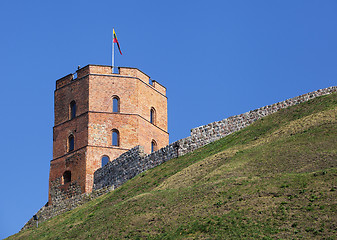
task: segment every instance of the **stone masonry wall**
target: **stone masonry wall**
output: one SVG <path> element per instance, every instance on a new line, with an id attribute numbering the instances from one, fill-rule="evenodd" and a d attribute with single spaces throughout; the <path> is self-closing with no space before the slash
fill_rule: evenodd
<path id="1" fill-rule="evenodd" d="M 177 144 L 173 143 L 159 150 L 148 155 L 144 154 L 144 150 L 143 146 L 137 146 L 133 148 L 116 159 L 110 162 L 103 167 L 97 170 L 94 174 L 94 189 L 97 190 L 105 187 L 112 186 L 114 189 L 120 186 L 128 180 L 145 171 L 161 164 L 169 160 L 178 156 L 177 149 Z"/>
<path id="2" fill-rule="evenodd" d="M 63 201 L 63 200 L 71 198 L 78 195 L 82 194 L 81 188 L 77 181 L 73 181 L 65 184 L 62 184 L 62 182 L 61 178 L 57 178 L 55 181 L 51 181 L 50 192 L 52 203 L 57 205 L 58 203 Z"/>
<path id="3" fill-rule="evenodd" d="M 337 87 L 335 86 L 312 92 L 277 103 L 254 110 L 219 121 L 195 128 L 191 130 L 191 136 L 179 140 L 166 146 L 153 153 L 146 155 L 142 146 L 137 146 L 128 151 L 98 170 L 94 174 L 94 189 L 92 193 L 87 193 L 64 200 L 57 201 L 57 204 L 41 208 L 38 212 L 39 222 L 41 222 L 70 210 L 91 200 L 107 192 L 120 186 L 128 180 L 145 171 L 161 164 L 173 158 L 184 155 L 241 129 L 248 126 L 252 123 L 261 118 L 276 112 L 281 109 L 311 100 L 319 96 L 325 95 L 337 92 Z M 36 222 L 32 217 L 23 228 L 24 229 L 35 226 Z"/>
<path id="4" fill-rule="evenodd" d="M 106 187 L 98 190 L 95 190 L 90 193 L 86 193 L 79 195 L 75 196 L 71 198 L 58 201 L 56 204 L 43 206 L 36 214 L 39 223 L 43 222 L 51 218 L 59 215 L 63 213 L 71 210 L 92 200 L 114 189 L 110 187 Z M 37 222 L 33 217 L 27 222 L 21 230 L 21 231 L 32 227 L 35 227 Z"/>
<path id="5" fill-rule="evenodd" d="M 312 92 L 305 94 L 280 102 L 257 109 L 238 115 L 233 116 L 226 119 L 195 128 L 191 130 L 191 137 L 200 145 L 205 145 L 209 143 L 217 140 L 250 125 L 250 124 L 263 117 L 274 113 L 284 108 L 308 101 L 317 97 L 333 93 L 337 91 L 337 86 L 333 86 L 328 88 L 322 89 Z"/>
<path id="6" fill-rule="evenodd" d="M 118 158 L 110 162 L 103 167 L 97 170 L 94 174 L 94 189 L 99 189 L 108 186 L 118 187 L 128 180 L 141 173 L 149 169 L 159 165 L 169 160 L 193 151 L 208 144 L 248 126 L 257 120 L 263 117 L 274 113 L 284 108 L 305 102 L 316 97 L 329 94 L 337 91 L 337 87 L 330 87 L 305 94 L 277 103 L 254 110 L 219 121 L 195 128 L 191 130 L 191 136 L 177 141 L 155 152 L 148 155 L 145 155 L 142 147 L 138 146 L 123 154 Z"/>

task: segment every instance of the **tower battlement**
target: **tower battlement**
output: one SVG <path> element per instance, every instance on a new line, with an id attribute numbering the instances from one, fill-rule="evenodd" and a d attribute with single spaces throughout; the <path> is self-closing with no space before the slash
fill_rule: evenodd
<path id="1" fill-rule="evenodd" d="M 65 86 L 65 85 L 69 84 L 73 81 L 84 77 L 91 74 L 92 75 L 106 75 L 120 77 L 129 77 L 136 78 L 148 85 L 151 86 L 162 94 L 166 96 L 166 88 L 154 80 L 152 80 L 152 84 L 150 84 L 150 77 L 137 68 L 125 67 L 118 67 L 118 73 L 112 73 L 112 67 L 110 66 L 98 65 L 94 65 L 90 64 L 76 71 L 77 78 L 73 75 L 75 74 L 69 74 L 56 81 L 56 89 L 58 89 Z"/>

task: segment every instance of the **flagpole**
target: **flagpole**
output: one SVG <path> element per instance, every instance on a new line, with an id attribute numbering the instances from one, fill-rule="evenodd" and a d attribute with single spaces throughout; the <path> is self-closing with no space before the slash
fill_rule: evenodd
<path id="1" fill-rule="evenodd" d="M 112 73 L 114 73 L 114 44 L 115 44 L 113 39 L 112 43 L 113 41 L 112 46 Z M 114 39 L 114 36 L 113 37 Z"/>

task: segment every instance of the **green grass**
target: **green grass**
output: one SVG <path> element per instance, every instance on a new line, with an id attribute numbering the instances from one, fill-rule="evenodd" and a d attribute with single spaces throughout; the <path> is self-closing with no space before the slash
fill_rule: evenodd
<path id="1" fill-rule="evenodd" d="M 337 95 L 333 94 L 314 99 L 306 103 L 287 108 L 258 121 L 246 128 L 184 156 L 171 160 L 132 179 L 116 190 L 71 211 L 44 222 L 37 228 L 29 229 L 12 236 L 8 239 L 337 239 L 337 127 L 336 123 L 337 107 Z"/>

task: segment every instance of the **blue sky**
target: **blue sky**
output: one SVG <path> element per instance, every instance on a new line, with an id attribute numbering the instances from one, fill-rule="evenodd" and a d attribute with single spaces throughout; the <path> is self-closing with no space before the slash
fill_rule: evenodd
<path id="1" fill-rule="evenodd" d="M 322 88 L 337 85 L 337 1 L 331 0 L 270 0 L 166 1 L 106 1 L 62 1 L 18 1 L 1 0 L 0 5 L 0 77 L 1 81 L 0 94 L 1 117 L 0 122 L 0 170 L 1 195 L 0 200 L 0 239 L 16 233 L 35 212 L 47 202 L 49 163 L 52 158 L 53 96 L 56 80 L 75 71 L 78 65 L 96 64 L 111 65 L 111 43 L 112 27 L 116 30 L 123 54 L 116 57 L 116 65 L 138 68 L 167 87 L 170 142 L 189 136 L 189 129 Z"/>

